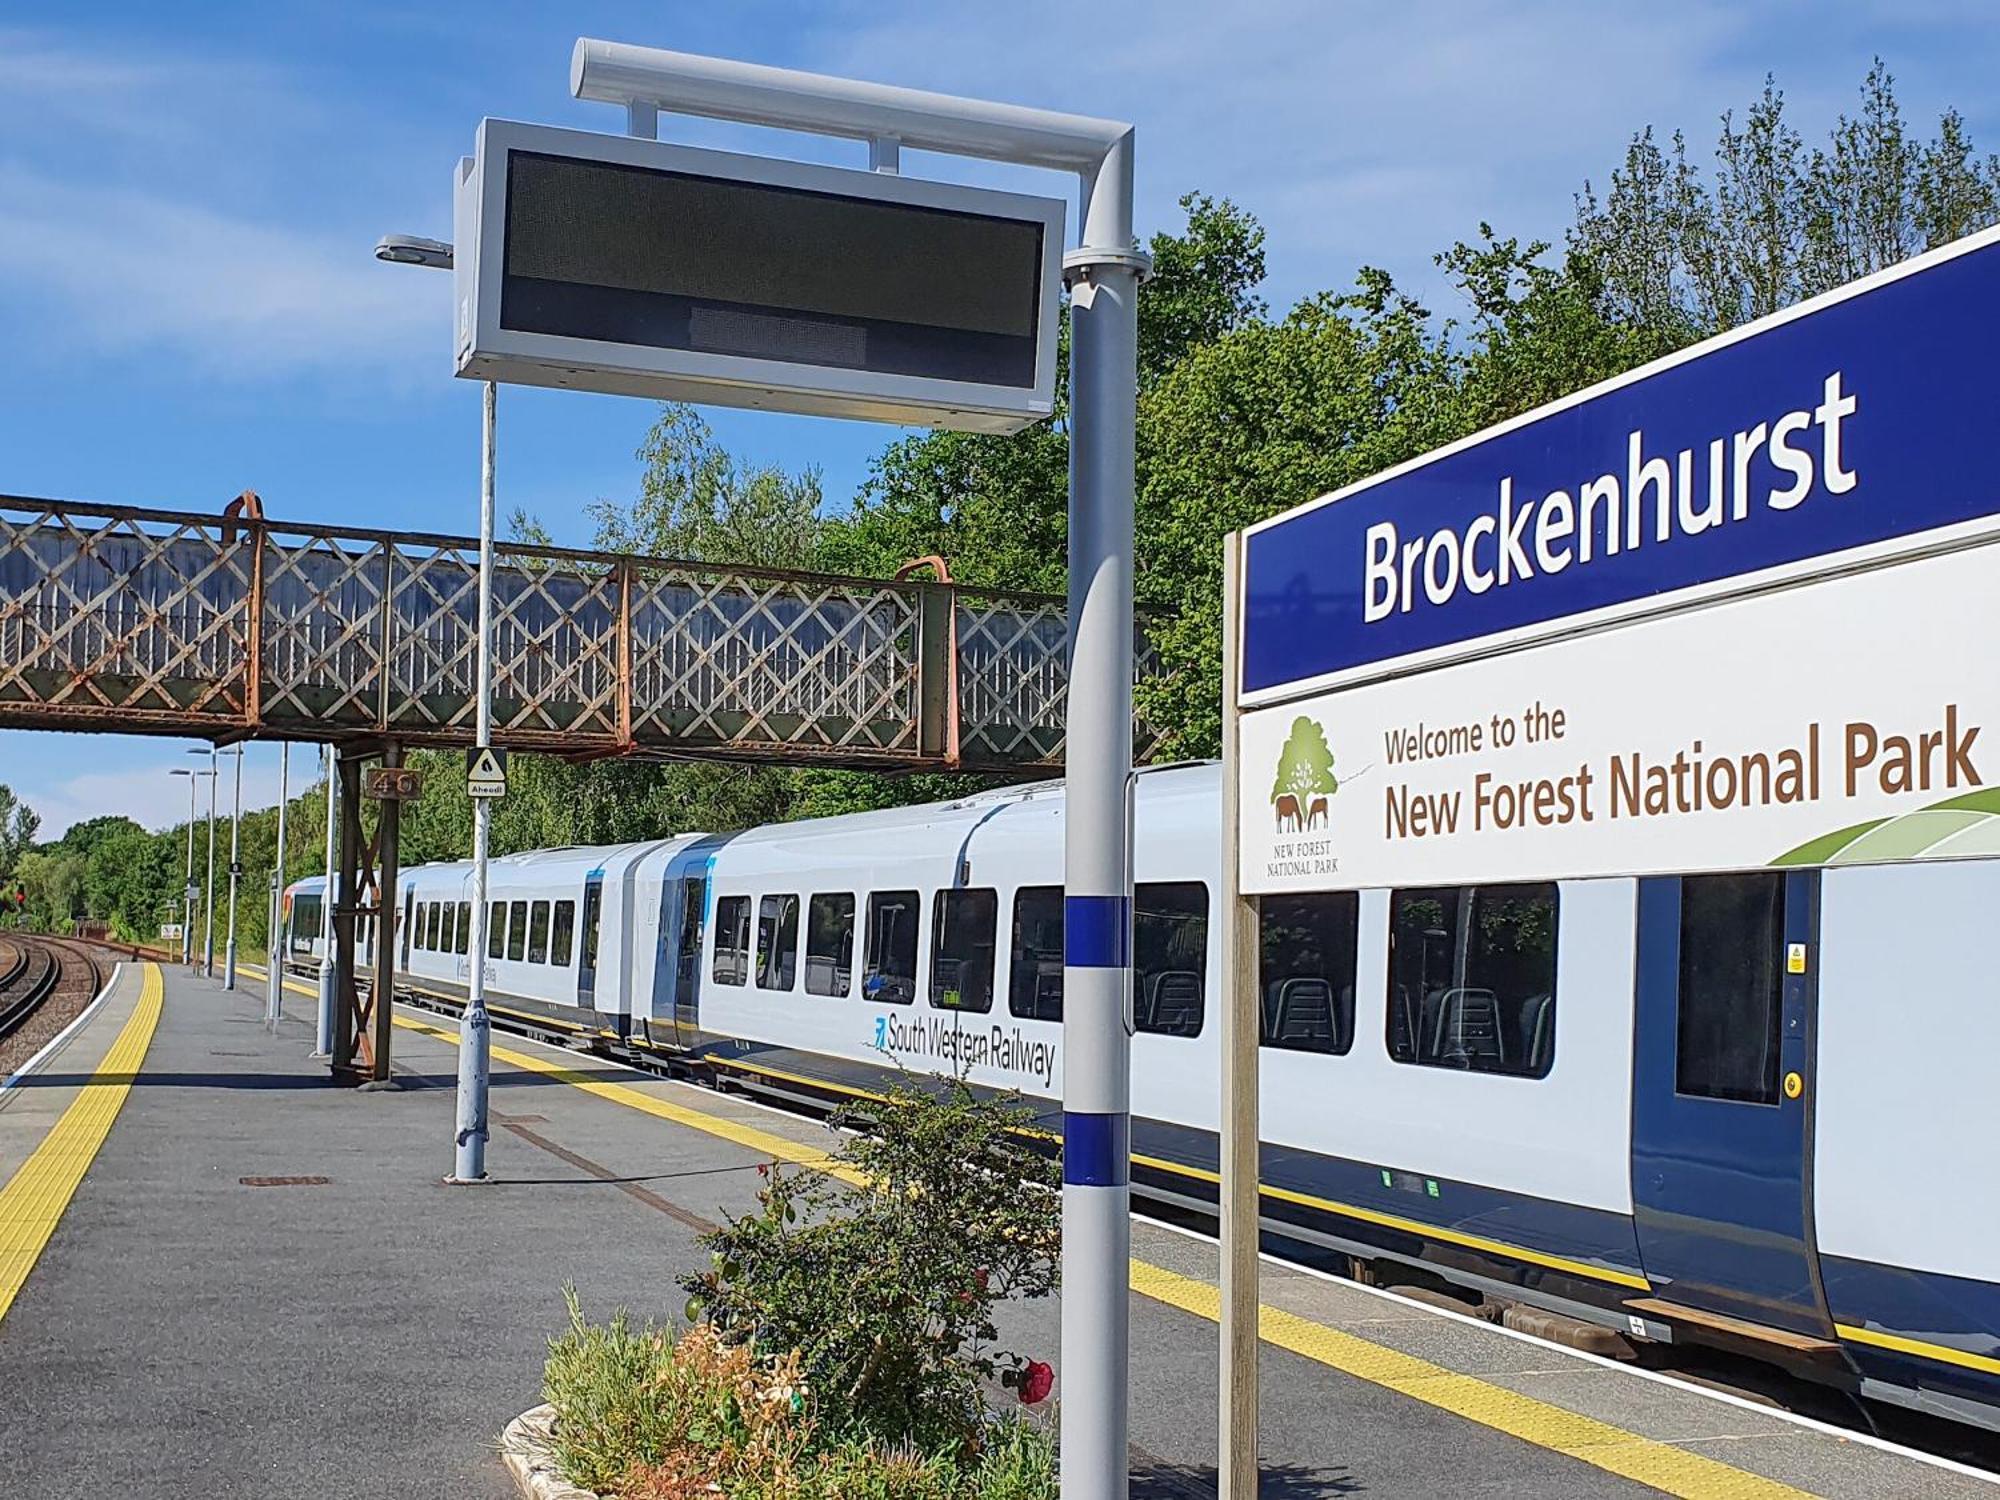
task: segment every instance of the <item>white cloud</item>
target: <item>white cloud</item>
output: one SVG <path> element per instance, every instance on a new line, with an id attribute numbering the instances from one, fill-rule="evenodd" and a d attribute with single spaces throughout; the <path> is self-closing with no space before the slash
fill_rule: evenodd
<path id="1" fill-rule="evenodd" d="M 1850 100 L 1869 54 L 1806 60 L 1780 20 L 1719 0 L 1691 0 L 1671 6 L 1608 5 L 1599 0 L 1406 0 L 1391 6 L 1303 0 L 1158 0 L 1117 17 L 1049 0 L 973 8 L 872 2 L 839 10 L 801 66 L 1128 119 L 1138 127 L 1141 226 L 1175 223 L 1174 197 L 1191 187 L 1235 199 L 1267 224 L 1274 305 L 1322 288 L 1343 288 L 1360 264 L 1384 265 L 1428 296 L 1441 284 L 1430 258 L 1488 220 L 1502 234 L 1559 239 L 1585 176 L 1602 179 L 1639 127 L 1683 128 L 1705 149 L 1721 110 L 1752 99 L 1768 66 L 1801 98 Z"/>
<path id="2" fill-rule="evenodd" d="M 56 367 L 111 357 L 155 360 L 209 380 L 248 383 L 298 373 L 416 377 L 436 374 L 449 342 L 449 281 L 375 263 L 371 247 L 382 226 L 342 223 L 343 215 L 383 212 L 382 198 L 357 202 L 346 190 L 374 138 L 351 119 L 339 122 L 303 80 L 257 60 L 101 45 L 55 33 L 0 29 L 0 316 L 9 328 L 11 357 Z"/>
<path id="3" fill-rule="evenodd" d="M 450 285 L 445 277 L 423 277 L 372 261 L 369 245 L 129 189 L 79 186 L 17 168 L 0 168 L 0 278 L 17 319 L 46 315 L 54 298 L 63 334 L 97 352 L 178 354 L 204 375 L 254 379 L 280 371 L 409 367 L 427 355 L 437 362 L 447 342 Z"/>
<path id="4" fill-rule="evenodd" d="M 101 736 L 8 735 L 9 762 L 0 777 L 41 818 L 38 840 L 56 840 L 72 825 L 102 816 L 122 815 L 155 832 L 184 823 L 189 813 L 187 780 L 170 775 L 175 769 L 207 770 L 207 760 L 184 754 L 184 747 L 163 740 L 157 756 L 134 762 L 129 758 L 130 740 L 115 745 L 123 765 L 66 776 L 60 773 L 77 759 L 101 759 L 108 747 Z M 276 806 L 279 790 L 278 750 L 272 745 L 250 745 L 243 764 L 243 811 Z M 225 862 L 234 770 L 229 754 L 219 759 L 218 860 Z M 295 747 L 291 759 L 291 791 L 294 796 L 318 779 L 318 757 L 311 747 Z M 198 836 L 198 859 L 204 849 L 209 785 L 204 776 L 198 781 L 197 804 L 203 828 Z"/>

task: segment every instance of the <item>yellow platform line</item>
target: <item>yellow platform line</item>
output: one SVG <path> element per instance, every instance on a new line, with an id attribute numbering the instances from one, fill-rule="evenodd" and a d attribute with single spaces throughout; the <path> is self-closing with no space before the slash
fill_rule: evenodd
<path id="1" fill-rule="evenodd" d="M 158 965 L 147 962 L 137 1005 L 95 1073 L 26 1161 L 0 1191 L 0 1320 L 6 1316 L 105 1140 L 130 1091 L 130 1080 L 144 1060 L 162 1010 L 163 984 Z"/>
<path id="2" fill-rule="evenodd" d="M 1264 1342 L 1474 1422 L 1674 1496 L 1738 1500 L 1801 1500 L 1810 1493 L 1568 1410 L 1269 1305 L 1259 1305 L 1259 1333 Z M 1219 1291 L 1212 1285 L 1135 1259 L 1129 1265 L 1133 1290 L 1212 1322 L 1220 1319 Z"/>
<path id="3" fill-rule="evenodd" d="M 1262 1341 L 1564 1456 L 1688 1500 L 1812 1500 L 1810 1493 L 1513 1391 L 1264 1304 L 1259 1312 Z M 826 1153 L 753 1126 L 716 1117 L 515 1049 L 494 1045 L 495 1059 L 573 1085 L 598 1097 L 742 1146 L 763 1156 L 825 1170 L 853 1183 L 863 1179 Z M 1209 1284 L 1136 1259 L 1130 1261 L 1130 1285 L 1139 1294 L 1214 1322 L 1219 1319 L 1219 1292 Z M 426 1022 L 397 1017 L 395 1024 L 454 1045 L 458 1035 Z"/>

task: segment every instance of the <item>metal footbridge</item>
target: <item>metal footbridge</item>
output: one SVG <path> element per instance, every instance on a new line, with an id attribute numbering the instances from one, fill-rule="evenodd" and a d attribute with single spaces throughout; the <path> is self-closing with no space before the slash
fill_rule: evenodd
<path id="1" fill-rule="evenodd" d="M 911 579 L 885 582 L 508 543 L 496 549 L 494 743 L 571 757 L 719 758 L 886 769 L 1024 770 L 1061 766 L 1068 639 L 1063 600 Z M 253 494 L 216 516 L 0 496 L 0 727 L 330 742 L 347 747 L 473 744 L 477 544 L 467 538 L 266 520 Z"/>

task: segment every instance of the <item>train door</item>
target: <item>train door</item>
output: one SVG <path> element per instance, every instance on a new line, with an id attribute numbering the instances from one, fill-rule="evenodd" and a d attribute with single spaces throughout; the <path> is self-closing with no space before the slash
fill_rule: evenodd
<path id="1" fill-rule="evenodd" d="M 662 896 L 661 960 L 656 970 L 655 1017 L 672 1016 L 679 1045 L 686 1047 L 698 1044 L 700 962 L 709 911 L 710 873 L 716 851 L 728 841 L 728 836 L 708 836 L 696 840 L 674 854 L 665 872 Z"/>
<path id="2" fill-rule="evenodd" d="M 594 1009 L 602 903 L 603 872 L 594 871 L 587 876 L 582 904 L 576 1004 L 582 1009 Z"/>
<path id="3" fill-rule="evenodd" d="M 1791 1331 L 1804 1347 L 1832 1337 L 1813 1247 L 1809 1181 L 1819 873 L 1754 871 L 1639 881 L 1633 1107 L 1633 1201 L 1643 1267 L 1667 1313 L 1692 1309 Z"/>
<path id="4" fill-rule="evenodd" d="M 684 876 L 676 881 L 674 941 L 674 1013 L 676 1026 L 683 1038 L 693 1041 L 697 1027 L 699 966 L 707 918 L 708 877 L 704 875 Z"/>

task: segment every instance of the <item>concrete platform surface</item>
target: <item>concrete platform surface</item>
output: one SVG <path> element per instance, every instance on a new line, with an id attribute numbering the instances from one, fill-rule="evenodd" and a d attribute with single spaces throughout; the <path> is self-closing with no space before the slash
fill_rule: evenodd
<path id="1" fill-rule="evenodd" d="M 491 1185 L 449 1188 L 456 1046 L 435 1019 L 410 1012 L 396 1030 L 399 1088 L 374 1094 L 335 1089 L 312 1060 L 302 997 L 274 1036 L 261 1023 L 261 984 L 232 994 L 178 971 L 167 974 L 160 1020 L 109 1133 L 0 1327 L 0 1491 L 24 1495 L 505 1497 L 513 1491 L 494 1450 L 502 1425 L 537 1399 L 544 1342 L 562 1323 L 561 1286 L 574 1282 L 593 1316 L 623 1306 L 664 1319 L 681 1303 L 674 1275 L 701 1259 L 696 1237 L 720 1217 L 752 1206 L 759 1161 L 818 1158 L 835 1140 L 817 1123 L 502 1034 L 496 1037 Z M 1487 1326 L 1288 1268 L 1266 1266 L 1261 1433 L 1266 1496 L 1609 1496 L 1638 1495 L 1994 1497 L 1978 1478 L 1511 1337 Z M 1214 1493 L 1216 1344 L 1213 1245 L 1140 1221 L 1133 1236 L 1133 1492 L 1177 1499 Z M 0 1100 L 0 1182 L 28 1159 L 34 1137 L 83 1097 L 137 1001 L 119 990 L 60 1059 Z M 1006 1309 L 1003 1334 L 1024 1353 L 1054 1358 L 1058 1309 L 1048 1303 Z"/>

